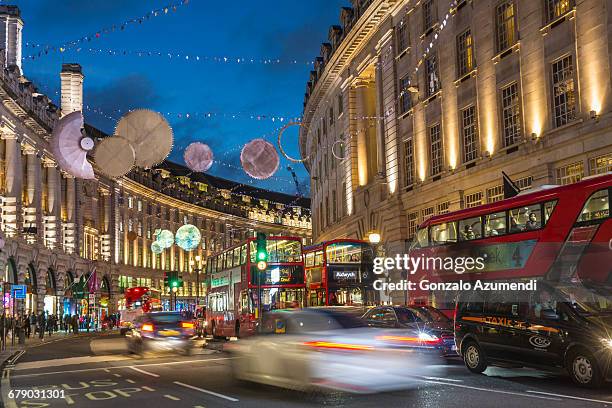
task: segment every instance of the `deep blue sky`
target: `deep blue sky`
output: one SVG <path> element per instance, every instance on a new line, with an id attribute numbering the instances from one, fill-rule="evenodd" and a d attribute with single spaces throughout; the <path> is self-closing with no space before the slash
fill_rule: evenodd
<path id="1" fill-rule="evenodd" d="M 213 165 L 211 174 L 278 191 L 294 193 L 295 187 L 286 166 L 291 163 L 281 156 L 281 165 L 274 178 L 264 181 L 253 180 L 240 169 L 240 149 L 249 140 L 266 135 L 268 140 L 275 142 L 280 123 L 264 120 L 222 118 L 178 118 L 176 113 L 212 111 L 221 114 L 240 112 L 273 115 L 301 116 L 305 86 L 311 66 L 305 63 L 318 55 L 321 42 L 326 41 L 329 25 L 338 24 L 340 7 L 348 4 L 348 0 L 246 0 L 232 1 L 190 0 L 189 4 L 177 10 L 91 41 L 82 47 L 107 50 L 150 51 L 177 54 L 296 60 L 301 64 L 229 64 L 209 62 L 188 62 L 181 58 L 139 57 L 135 55 L 113 56 L 69 49 L 63 53 L 53 52 L 37 60 L 24 60 L 24 72 L 41 90 L 58 103 L 59 73 L 62 62 L 79 62 L 83 67 L 85 76 L 84 95 L 85 104 L 110 113 L 114 117 L 120 117 L 116 110 L 146 108 L 173 114 L 167 117 L 175 132 L 175 146 L 170 158 L 181 163 L 184 148 L 192 141 L 202 141 L 209 144 L 220 162 Z M 146 0 L 16 0 L 2 3 L 20 5 L 25 26 L 23 42 L 59 45 L 144 14 L 174 1 Z M 86 121 L 111 133 L 116 122 L 96 113 L 85 111 Z M 297 158 L 297 129 L 285 132 L 283 147 Z M 308 174 L 301 164 L 293 165 L 304 188 L 308 188 Z M 34 53 L 32 48 L 23 47 L 24 56 Z"/>

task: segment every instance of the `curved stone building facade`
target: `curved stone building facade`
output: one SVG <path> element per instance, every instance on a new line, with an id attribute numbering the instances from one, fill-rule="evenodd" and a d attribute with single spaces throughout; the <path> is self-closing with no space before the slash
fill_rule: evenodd
<path id="1" fill-rule="evenodd" d="M 84 313 L 93 305 L 96 312 L 111 313 L 121 306 L 122 292 L 125 287 L 140 285 L 163 289 L 163 271 L 179 271 L 185 283 L 178 293 L 178 302 L 184 306 L 205 294 L 204 279 L 194 271 L 205 266 L 206 256 L 253 235 L 255 231 L 302 237 L 307 244 L 311 235 L 309 200 L 254 188 L 206 175 L 191 175 L 186 168 L 167 161 L 153 170 L 136 169 L 127 176 L 113 181 L 99 174 L 96 180 L 76 179 L 60 169 L 49 148 L 50 135 L 60 116 L 82 109 L 84 77 L 79 64 L 64 64 L 61 74 L 61 109 L 54 105 L 21 72 L 20 60 L 21 30 L 23 24 L 17 7 L 0 5 L 0 23 L 7 26 L 0 56 L 0 225 L 6 244 L 0 251 L 0 271 L 4 289 L 7 293 L 12 284 L 24 284 L 27 288 L 27 299 L 13 303 L 6 294 L 4 298 L 6 310 L 60 313 Z M 156 256 L 149 250 L 155 229 L 164 228 L 175 231 L 186 222 L 198 226 L 202 235 L 202 243 L 196 251 L 186 252 L 175 246 Z M 101 131 L 86 125 L 86 132 L 95 139 L 106 137 Z"/>
<path id="2" fill-rule="evenodd" d="M 503 199 L 502 170 L 522 188 L 571 183 L 587 176 L 612 171 L 612 101 L 610 92 L 612 55 L 612 9 L 599 0 L 478 0 L 352 0 L 353 7 L 340 10 L 341 25 L 331 27 L 307 84 L 304 105 L 304 124 L 300 136 L 300 148 L 310 170 L 314 241 L 340 237 L 367 238 L 372 231 L 381 234 L 380 249 L 390 255 L 404 253 L 419 223 L 431 216 Z"/>

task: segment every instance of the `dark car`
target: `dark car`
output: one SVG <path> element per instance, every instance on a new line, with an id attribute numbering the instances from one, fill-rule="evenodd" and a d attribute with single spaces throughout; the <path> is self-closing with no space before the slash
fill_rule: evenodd
<path id="1" fill-rule="evenodd" d="M 128 345 L 129 353 L 142 354 L 146 351 L 177 351 L 187 354 L 191 354 L 192 343 L 192 339 L 194 335 L 194 324 L 192 318 L 184 315 L 179 312 L 150 312 L 137 317 L 134 322 L 134 328 L 127 333 L 126 337 Z"/>
<path id="2" fill-rule="evenodd" d="M 449 356 L 456 356 L 456 351 L 453 330 L 453 322 L 440 311 L 430 306 L 380 306 L 369 309 L 362 317 L 370 327 L 387 328 L 414 328 L 418 329 L 423 333 L 431 336 L 439 343 L 438 348 L 442 349 L 442 354 Z"/>
<path id="3" fill-rule="evenodd" d="M 489 364 L 501 365 L 526 366 L 551 370 L 565 369 L 576 384 L 587 387 L 596 387 L 612 376 L 612 291 L 601 286 L 591 290 L 579 283 L 549 285 L 538 281 L 538 290 L 533 292 L 493 291 L 473 291 L 459 294 L 456 310 L 455 323 L 456 343 L 467 368 L 474 373 L 482 373 Z"/>

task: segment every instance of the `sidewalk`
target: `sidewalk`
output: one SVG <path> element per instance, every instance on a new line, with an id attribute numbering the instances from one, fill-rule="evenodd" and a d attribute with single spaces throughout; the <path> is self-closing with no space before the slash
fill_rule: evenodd
<path id="1" fill-rule="evenodd" d="M 25 345 L 18 344 L 18 340 L 16 337 L 14 346 L 11 345 L 11 339 L 8 337 L 6 344 L 6 349 L 0 352 L 0 372 L 11 359 L 23 350 L 32 347 L 36 347 L 48 343 L 71 338 L 82 337 L 98 333 L 93 331 L 87 332 L 83 331 L 76 334 L 59 331 L 60 332 L 54 332 L 52 336 L 45 335 L 45 337 L 41 340 L 36 333 L 36 335 L 26 339 Z"/>

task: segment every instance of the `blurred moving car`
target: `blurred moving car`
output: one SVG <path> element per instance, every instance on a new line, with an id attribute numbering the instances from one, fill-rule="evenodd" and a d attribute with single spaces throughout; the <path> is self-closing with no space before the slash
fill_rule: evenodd
<path id="1" fill-rule="evenodd" d="M 440 376 L 442 371 L 440 352 L 428 344 L 432 338 L 420 336 L 418 331 L 409 329 L 401 333 L 387 331 L 369 327 L 361 320 L 349 314 L 325 308 L 308 308 L 297 310 L 284 310 L 265 313 L 260 335 L 227 345 L 225 349 L 233 355 L 232 366 L 235 378 L 297 390 L 318 389 L 331 389 L 357 393 L 367 393 L 410 388 L 422 383 L 421 376 Z"/>
<path id="2" fill-rule="evenodd" d="M 192 346 L 192 341 L 191 339 L 194 335 L 194 324 L 192 319 L 186 317 L 179 312 L 150 312 L 137 317 L 134 321 L 134 327 L 126 333 L 126 338 L 128 346 L 128 352 L 138 354 L 142 354 L 147 351 L 178 351 L 187 355 L 191 354 Z"/>
<path id="3" fill-rule="evenodd" d="M 430 306 L 411 305 L 413 306 L 381 306 L 375 307 L 366 312 L 362 317 L 369 327 L 373 327 L 391 329 L 403 329 L 410 328 L 418 330 L 422 333 L 426 333 L 439 341 L 433 346 L 441 350 L 445 356 L 457 357 L 453 328 L 453 321 L 437 309 Z"/>

